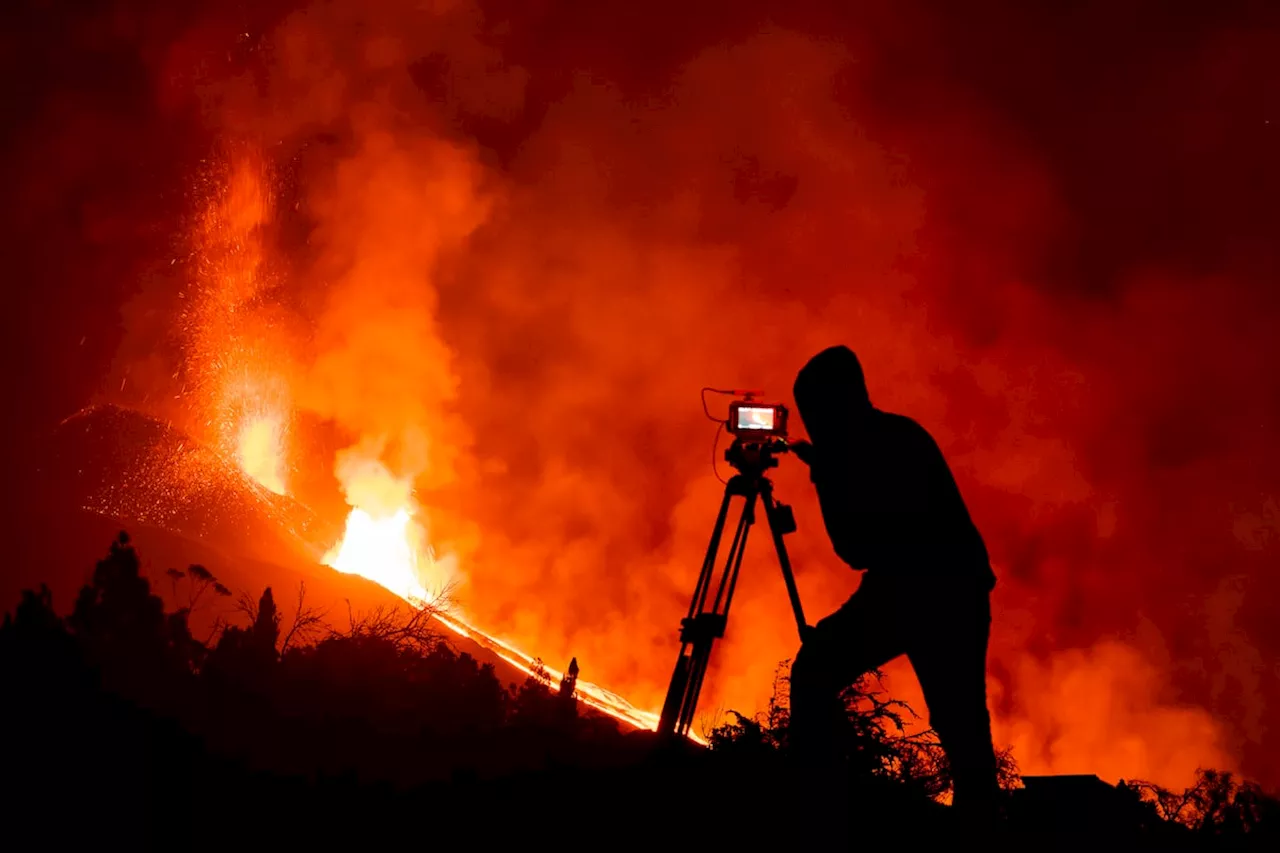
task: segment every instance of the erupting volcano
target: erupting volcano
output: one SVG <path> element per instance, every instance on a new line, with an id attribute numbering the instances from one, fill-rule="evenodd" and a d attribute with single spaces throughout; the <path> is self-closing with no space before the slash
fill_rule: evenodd
<path id="1" fill-rule="evenodd" d="M 281 332 L 279 315 L 270 301 L 274 283 L 265 270 L 265 234 L 274 213 L 272 175 L 255 153 L 239 151 L 205 174 L 206 205 L 190 240 L 196 260 L 195 305 L 185 316 L 182 373 L 192 378 L 193 392 L 183 396 L 185 421 L 234 458 L 244 475 L 275 495 L 288 495 L 288 473 L 315 461 L 299 457 L 290 426 L 299 420 L 288 404 L 303 395 L 289 385 L 288 376 L 298 374 L 296 344 Z M 348 508 L 341 538 L 325 551 L 320 561 L 340 572 L 366 577 L 416 607 L 432 606 L 441 625 L 484 646 L 525 674 L 544 673 L 557 680 L 563 674 L 514 646 L 473 626 L 451 595 L 463 578 L 455 556 L 438 557 L 429 539 L 427 514 L 416 498 L 413 474 L 393 473 L 383 458 L 388 442 L 372 429 L 360 441 L 337 452 L 334 471 Z M 577 694 L 584 703 L 630 724 L 650 728 L 658 722 L 656 714 L 636 709 L 622 697 L 586 681 L 577 682 Z M 378 421 L 390 401 L 373 399 L 369 414 L 375 428 L 395 428 L 397 415 L 393 404 L 389 421 Z M 357 316 L 344 318 L 358 328 L 341 330 L 341 335 L 379 335 L 378 327 L 361 327 L 370 320 Z M 363 386 L 371 377 L 353 377 L 357 393 L 370 393 Z M 421 456 L 437 456 L 429 448 L 416 448 Z M 341 350 L 320 357 L 342 358 Z M 387 387 L 395 399 L 402 391 Z"/>

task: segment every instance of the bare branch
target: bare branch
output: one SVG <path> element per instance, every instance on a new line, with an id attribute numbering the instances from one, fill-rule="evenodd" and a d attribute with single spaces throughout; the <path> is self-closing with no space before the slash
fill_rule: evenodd
<path id="1" fill-rule="evenodd" d="M 220 615 L 215 620 L 208 636 L 204 642 L 205 648 L 210 648 L 214 645 L 215 641 L 227 627 L 225 622 Z"/>
<path id="2" fill-rule="evenodd" d="M 432 620 L 437 611 L 434 606 L 415 608 L 388 607 L 381 605 L 366 613 L 353 613 L 348 601 L 349 627 L 346 632 L 330 632 L 335 636 L 381 640 L 392 643 L 397 649 L 406 650 L 430 651 L 438 647 L 442 641 L 441 634 Z"/>
<path id="3" fill-rule="evenodd" d="M 291 625 L 281 645 L 280 653 L 283 657 L 296 635 L 300 642 L 305 642 L 318 633 L 322 631 L 325 626 L 323 621 L 325 614 L 310 608 L 305 607 L 305 580 L 299 583 L 299 589 L 295 611 Z"/>
<path id="4" fill-rule="evenodd" d="M 230 591 L 225 588 L 209 570 L 198 564 L 191 564 L 187 571 L 188 579 L 194 579 L 192 583 L 192 592 L 189 597 L 187 607 L 188 611 L 194 613 L 200 600 L 209 589 L 213 589 L 217 595 L 230 595 Z"/>
<path id="5" fill-rule="evenodd" d="M 258 613 L 258 601 L 245 591 L 241 591 L 235 606 L 236 610 L 246 615 L 250 624 L 254 623 L 257 619 Z"/>

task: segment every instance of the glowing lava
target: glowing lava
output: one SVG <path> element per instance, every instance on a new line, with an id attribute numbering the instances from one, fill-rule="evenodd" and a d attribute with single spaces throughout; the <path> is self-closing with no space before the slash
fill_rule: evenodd
<path id="1" fill-rule="evenodd" d="M 535 667 L 540 667 L 553 684 L 561 679 L 564 673 L 542 663 L 506 642 L 480 631 L 453 615 L 437 614 L 436 620 L 461 636 L 469 638 L 493 652 L 501 659 L 527 675 L 535 675 Z M 637 728 L 656 730 L 660 719 L 659 714 L 637 708 L 621 696 L 592 683 L 579 680 L 576 685 L 575 696 L 586 705 Z M 689 738 L 705 746 L 708 741 L 691 731 Z"/>
<path id="2" fill-rule="evenodd" d="M 240 466 L 245 473 L 265 488 L 279 495 L 286 495 L 284 439 L 284 426 L 282 418 L 268 415 L 251 419 L 240 430 L 237 442 L 237 455 Z"/>
<path id="3" fill-rule="evenodd" d="M 408 509 L 402 507 L 389 516 L 377 517 L 360 508 L 353 508 L 348 516 L 343 540 L 324 557 L 324 563 L 344 573 L 360 575 L 381 585 L 398 596 L 418 606 L 430 604 L 433 598 L 427 591 L 420 580 L 417 550 L 411 543 L 412 534 L 417 528 Z"/>
<path id="4" fill-rule="evenodd" d="M 396 477 L 369 448 L 354 448 L 339 455 L 336 472 L 352 508 L 347 517 L 343 539 L 322 559 L 325 564 L 345 573 L 357 574 L 377 583 L 415 606 L 443 605 L 442 596 L 452 577 L 449 562 L 434 560 L 414 495 L 411 478 Z"/>

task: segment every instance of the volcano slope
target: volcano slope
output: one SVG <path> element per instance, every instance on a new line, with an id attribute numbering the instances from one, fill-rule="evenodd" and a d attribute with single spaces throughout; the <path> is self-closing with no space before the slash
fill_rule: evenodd
<path id="1" fill-rule="evenodd" d="M 295 603 L 302 583 L 306 584 L 306 610 L 327 614 L 340 625 L 396 610 L 406 614 L 408 605 L 379 585 L 323 566 L 320 561 L 342 534 L 341 526 L 327 525 L 298 501 L 262 488 L 233 462 L 169 425 L 134 411 L 110 405 L 90 406 L 62 422 L 35 456 L 38 462 L 32 499 L 24 504 L 23 534 L 18 537 L 21 568 L 0 584 L 0 593 L 14 601 L 18 589 L 48 582 L 58 602 L 68 601 L 86 577 L 67 573 L 67 566 L 91 566 L 107 542 L 105 519 L 129 530 L 151 579 L 169 587 L 168 571 L 194 563 L 211 570 L 234 594 L 227 600 L 204 601 L 191 615 L 193 631 L 206 631 L 235 615 L 241 599 L 255 600 L 264 587 L 271 586 L 277 601 Z M 441 612 L 439 622 L 452 646 L 493 667 L 505 684 L 521 684 L 542 662 Z M 648 729 L 654 722 L 619 696 L 586 680 L 579 680 L 577 694 L 590 713 L 600 710 L 627 725 Z M 561 673 L 547 666 L 546 675 L 557 680 Z"/>
<path id="2" fill-rule="evenodd" d="M 0 601 L 11 608 L 23 590 L 48 585 L 57 609 L 65 613 L 120 530 L 127 531 L 156 594 L 172 608 L 188 606 L 190 585 L 174 583 L 167 571 L 201 565 L 231 592 L 231 596 L 203 595 L 190 616 L 193 635 L 204 638 L 220 622 L 244 621 L 237 604 L 242 597 L 255 601 L 270 586 L 287 627 L 296 607 L 299 591 L 305 584 L 305 607 L 338 629 L 374 613 L 410 612 L 406 603 L 376 583 L 323 565 L 320 558 L 341 534 L 341 527 L 327 526 L 302 504 L 262 488 L 229 460 L 167 424 L 128 409 L 105 405 L 88 407 L 62 422 L 36 454 L 35 493 L 14 507 L 9 522 L 20 533 L 10 539 L 10 565 L 0 576 Z M 527 676 L 480 643 L 448 631 L 447 640 L 460 651 L 492 666 L 503 683 L 521 684 Z"/>

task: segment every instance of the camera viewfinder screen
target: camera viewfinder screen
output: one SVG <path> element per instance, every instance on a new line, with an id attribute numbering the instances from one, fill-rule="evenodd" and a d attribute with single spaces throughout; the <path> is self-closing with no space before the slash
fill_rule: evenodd
<path id="1" fill-rule="evenodd" d="M 772 431 L 775 427 L 775 411 L 773 407 L 762 406 L 756 407 L 742 406 L 737 409 L 737 420 L 736 429 L 768 431 Z"/>

